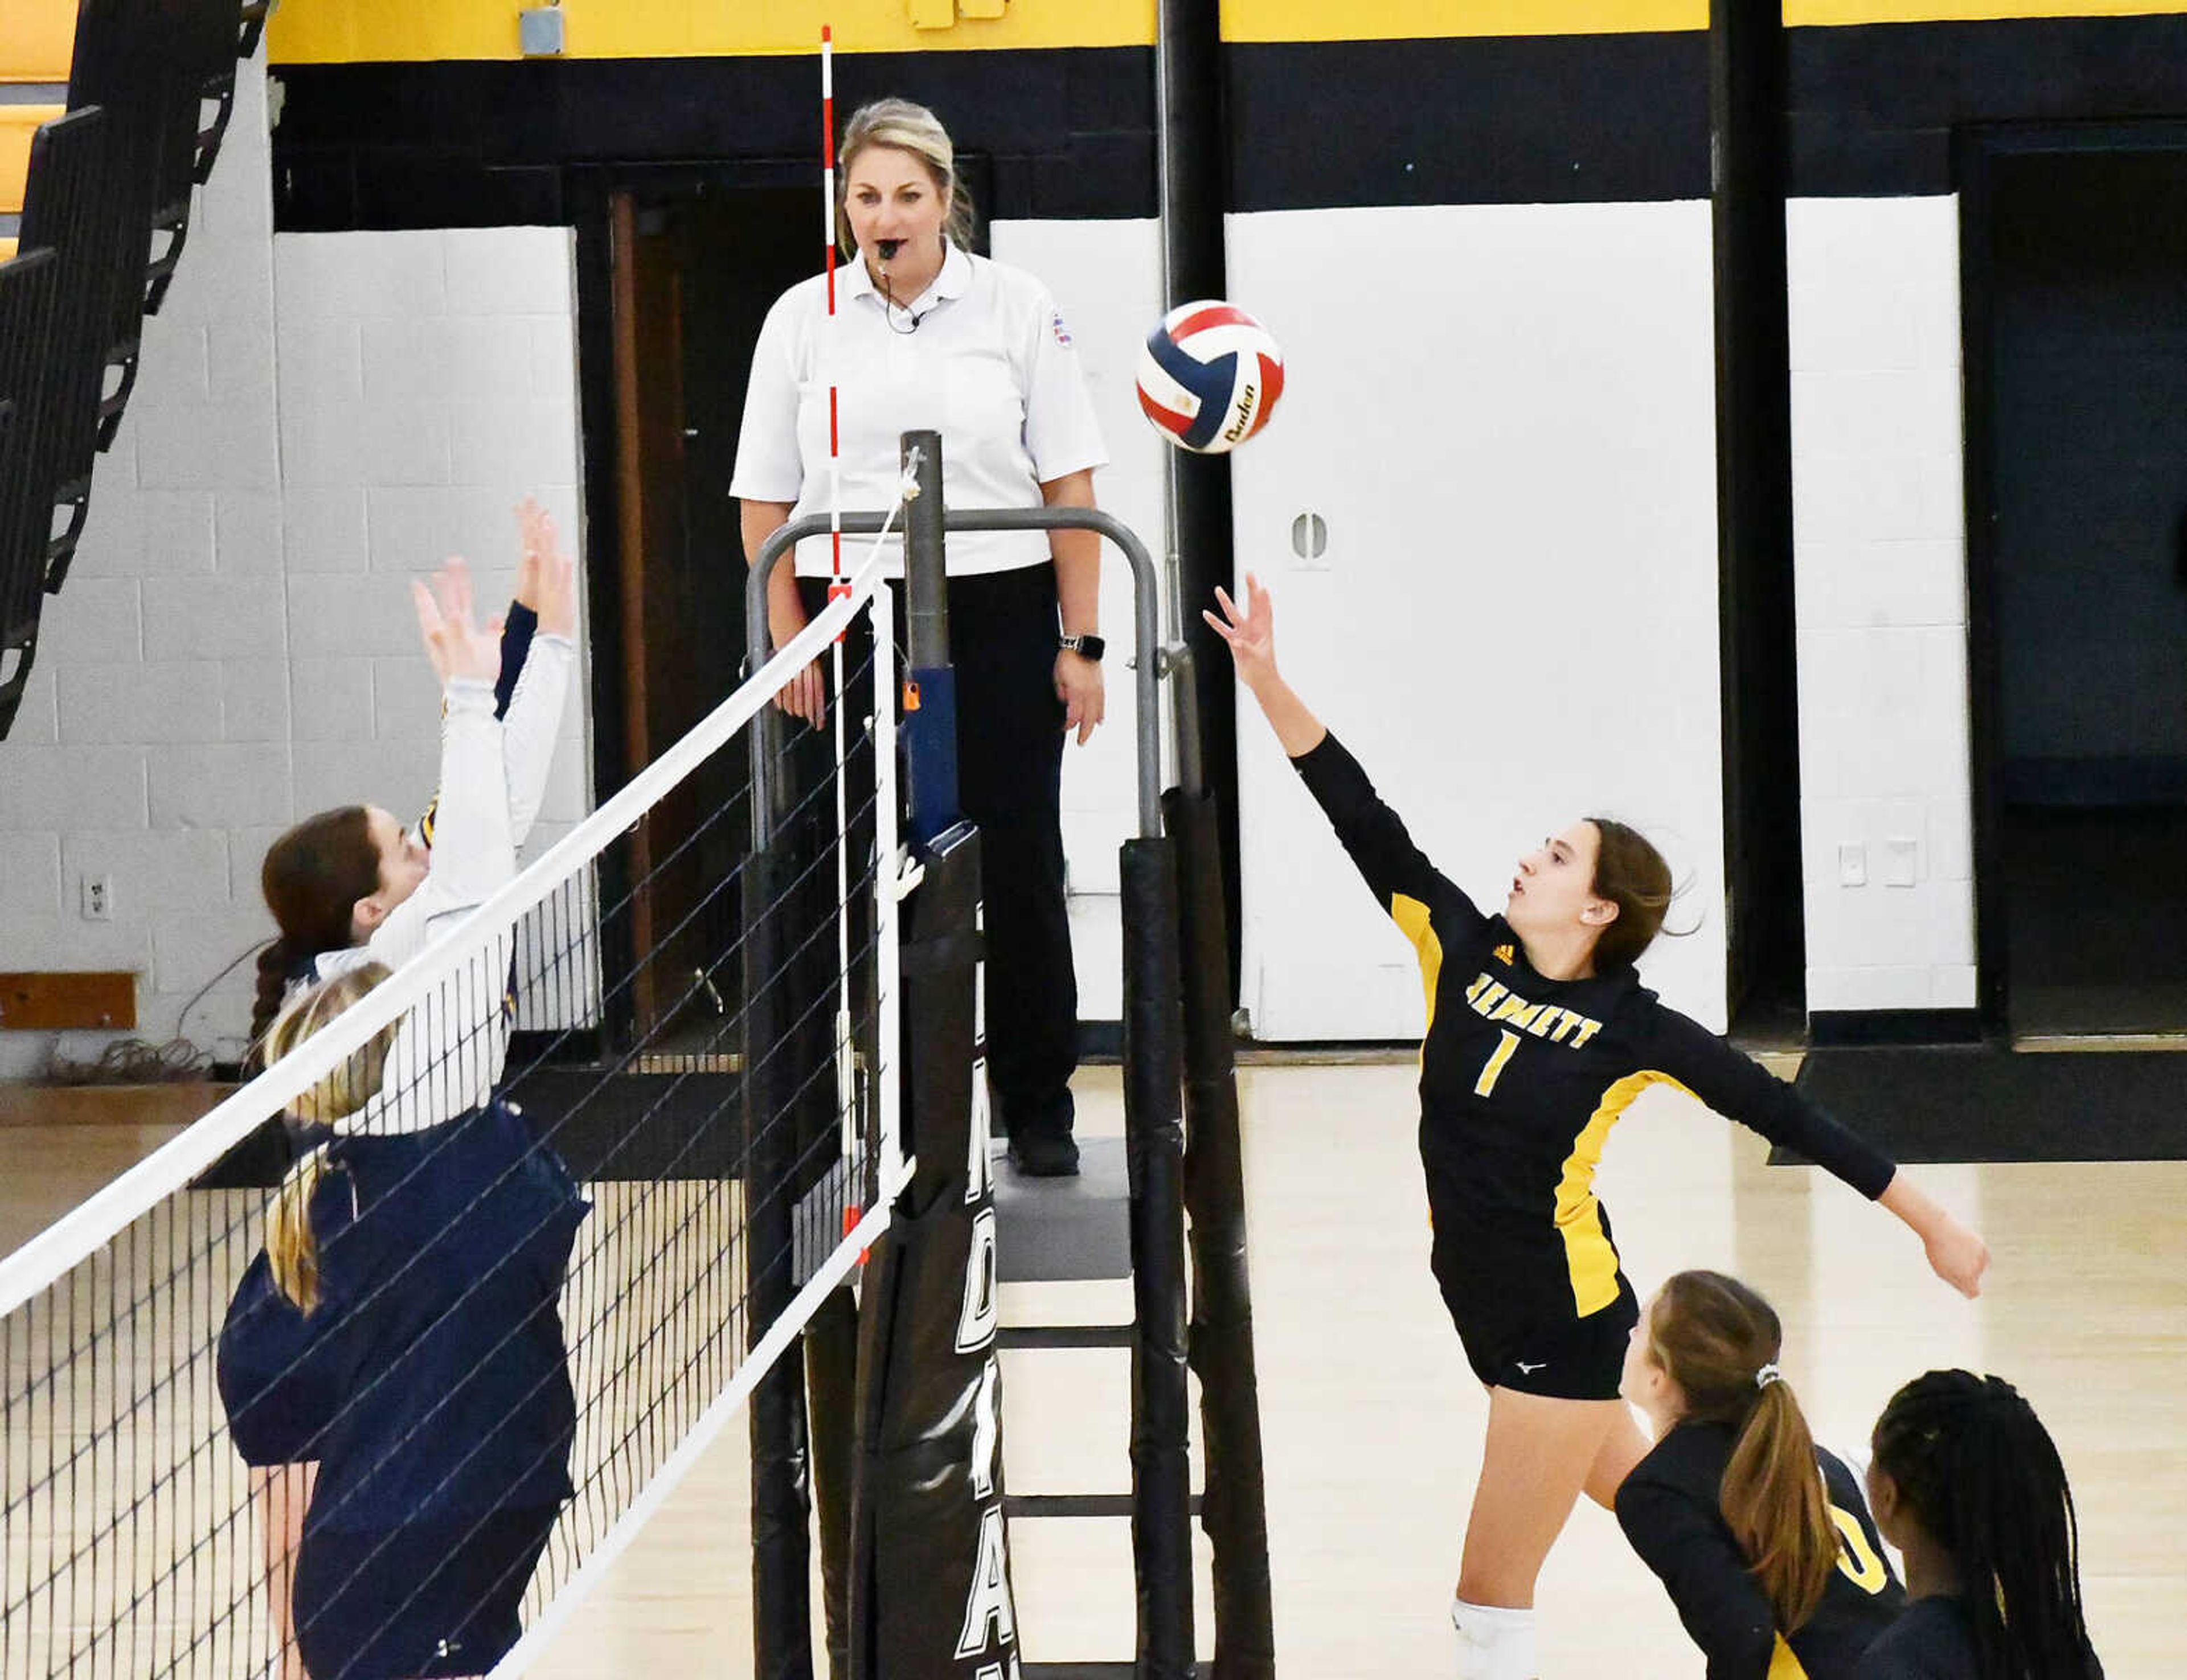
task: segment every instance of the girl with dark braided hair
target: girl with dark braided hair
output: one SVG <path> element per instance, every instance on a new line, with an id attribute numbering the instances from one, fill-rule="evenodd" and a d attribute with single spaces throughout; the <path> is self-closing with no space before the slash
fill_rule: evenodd
<path id="1" fill-rule="evenodd" d="M 2077 1572 L 2077 1532 L 2071 1489 L 2055 1445 L 2025 1398 L 2007 1380 L 1955 1369 L 1929 1372 L 1898 1391 L 1875 1425 L 1868 1481 L 1870 1502 L 1881 1531 L 1903 1554 L 1912 1606 L 1870 1649 L 1857 1672 L 1859 1680 L 2100 1680 L 2103 1672 L 2086 1629 Z"/>

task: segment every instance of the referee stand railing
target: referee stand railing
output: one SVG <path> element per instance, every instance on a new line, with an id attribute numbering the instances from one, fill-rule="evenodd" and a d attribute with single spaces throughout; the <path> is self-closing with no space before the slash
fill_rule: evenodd
<path id="1" fill-rule="evenodd" d="M 1187 1366 L 1201 1376 L 1206 1480 L 1201 1521 L 1212 1542 L 1217 1680 L 1260 1680 L 1273 1672 L 1269 1572 L 1219 858 L 1186 650 L 1162 646 L 1155 564 L 1130 527 L 1098 508 L 945 509 L 938 433 L 904 433 L 907 691 L 902 748 L 908 796 L 908 868 L 880 859 L 877 878 L 919 881 L 904 923 L 905 1054 L 904 1149 L 919 1166 L 866 1274 L 857 1332 L 855 1420 L 813 1413 L 814 1457 L 829 1434 L 856 1433 L 850 1537 L 825 1535 L 844 1516 L 823 1507 L 824 1551 L 851 1559 L 843 1602 L 829 1604 L 829 1627 L 847 1630 L 848 1673 L 860 1680 L 975 1676 L 999 1658 L 1018 1666 L 1003 1521 L 994 1313 L 993 1212 L 985 1138 L 972 1136 L 978 839 L 956 807 L 954 692 L 948 660 L 944 543 L 947 532 L 1084 529 L 1105 537 L 1129 563 L 1134 587 L 1138 834 L 1122 847 L 1125 1104 L 1134 1312 L 1130 1447 L 1138 1648 L 1127 1672 L 1144 1680 L 1180 1680 L 1195 1674 Z M 781 1387 L 753 1413 L 755 1540 L 756 1673 L 784 1677 L 808 1672 L 802 1380 L 794 1363 L 784 1361 L 764 1380 Z M 747 641 L 753 670 L 772 655 L 766 602 L 771 574 L 805 537 L 880 532 L 891 514 L 860 513 L 790 520 L 763 542 L 747 576 Z M 772 784 L 786 719 L 770 711 L 753 756 L 754 850 L 768 851 L 790 789 Z M 1160 691 L 1172 679 L 1179 785 L 1162 791 Z M 771 1323 L 770 1303 L 754 1300 L 753 1323 Z M 1193 1287 L 1187 1318 L 1187 1211 Z M 762 1203 L 771 1187 L 753 1181 L 746 1194 Z"/>

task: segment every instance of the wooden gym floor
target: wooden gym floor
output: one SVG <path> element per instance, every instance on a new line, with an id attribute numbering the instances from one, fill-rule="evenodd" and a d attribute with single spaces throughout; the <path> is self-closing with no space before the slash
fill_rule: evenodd
<path id="1" fill-rule="evenodd" d="M 1915 1168 L 1936 1193 L 1986 1233 L 1996 1258 L 1983 1299 L 1966 1304 L 1927 1273 L 1917 1245 L 1892 1220 L 1811 1169 L 1766 1167 L 1763 1143 L 1670 1093 L 1650 1093 L 1616 1129 L 1600 1176 L 1630 1274 L 1644 1292 L 1673 1269 L 1701 1264 L 1735 1272 L 1771 1296 L 1791 1331 L 1785 1366 L 1824 1443 L 1857 1442 L 1896 1385 L 1931 1365 L 1961 1364 L 2000 1372 L 2023 1387 L 2058 1438 L 2079 1500 L 2085 1585 L 2096 1642 L 2113 1680 L 2153 1680 L 2187 1672 L 2187 1162 Z M 1279 1666 L 1307 1680 L 1447 1673 L 1453 1658 L 1446 1613 L 1486 1411 L 1425 1269 L 1428 1234 L 1413 1139 L 1414 1073 L 1409 1059 L 1380 1065 L 1254 1066 L 1240 1071 Z M 750 1672 L 745 1437 L 734 1425 L 617 1566 L 537 1673 L 563 1680 L 635 1674 L 734 1676 Z M 1543 1675 L 1684 1680 L 1703 1670 L 1652 1577 L 1630 1556 L 1609 1515 L 1583 1503 L 1551 1557 L 1539 1590 Z M 1005 1450 L 1013 1493 L 1122 1492 L 1127 1486 L 1127 1354 L 1099 1349 L 1011 1351 L 1005 1357 Z M 1127 1524 L 1119 1519 L 1043 1519 L 1012 1525 L 1021 1643 L 1028 1661 L 1116 1660 L 1131 1652 L 1133 1597 Z M 0 1126 L 0 1249 L 7 1249 L 172 1133 L 171 1126 Z M 1006 1284 L 1004 1323 L 1110 1322 L 1128 1313 L 1127 1285 L 1110 1282 Z M 1099 1068 L 1080 1077 L 1082 1127 L 1091 1136 L 1122 1129 L 1117 1074 Z M 1199 1606 L 1207 1649 L 1204 1548 Z"/>

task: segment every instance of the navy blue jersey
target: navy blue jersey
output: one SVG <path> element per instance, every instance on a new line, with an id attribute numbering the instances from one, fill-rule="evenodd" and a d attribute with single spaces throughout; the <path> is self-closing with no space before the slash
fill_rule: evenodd
<path id="1" fill-rule="evenodd" d="M 1669 1430 L 1628 1477 L 1616 1496 L 1616 1514 L 1630 1544 L 1665 1586 L 1689 1634 L 1705 1655 L 1709 1680 L 1851 1680 L 1864 1654 L 1906 1605 L 1904 1592 L 1892 1573 L 1857 1478 L 1840 1459 L 1819 1448 L 1816 1454 L 1840 1539 L 1840 1562 L 1813 1615 L 1789 1635 L 1777 1627 L 1770 1605 L 1721 1511 L 1720 1489 L 1735 1436 L 1728 1424 L 1682 1424 Z"/>
<path id="2" fill-rule="evenodd" d="M 1442 1278 L 1454 1314 L 1509 1323 L 1587 1317 L 1618 1300 L 1622 1273 L 1607 1220 L 1594 1194 L 1594 1172 L 1611 1129 L 1643 1091 L 1663 1083 L 1808 1156 L 1872 1200 L 1889 1186 L 1894 1164 L 1750 1058 L 1656 998 L 1629 969 L 1564 982 L 1532 971 L 1519 939 L 1502 916 L 1486 916 L 1423 855 L 1352 757 L 1332 735 L 1293 762 L 1378 901 L 1416 948 L 1429 1018 L 1421 1055 L 1420 1141 L 1438 1243 L 1465 1256 L 1462 1273 Z"/>
<path id="3" fill-rule="evenodd" d="M 258 1256 L 232 1306 L 219 1346 L 219 1382 L 238 1450 L 251 1464 L 319 1460 L 310 1523 L 348 1531 L 377 1531 L 516 1508 L 551 1506 L 570 1496 L 568 1463 L 575 1412 L 558 1302 L 576 1230 L 589 1209 L 552 1148 L 536 1140 L 515 1109 L 500 1101 L 417 1132 L 335 1138 L 309 1207 L 320 1261 L 321 1301 L 305 1315 L 274 1288 L 264 1254 Z"/>

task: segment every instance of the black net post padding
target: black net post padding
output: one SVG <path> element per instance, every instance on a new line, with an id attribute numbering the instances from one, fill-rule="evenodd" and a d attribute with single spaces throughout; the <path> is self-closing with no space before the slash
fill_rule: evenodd
<path id="1" fill-rule="evenodd" d="M 793 1273 L 795 1127 L 792 1123 L 801 1071 L 790 1051 L 790 1017 L 795 1000 L 779 980 L 796 943 L 790 921 L 796 863 L 780 830 L 749 860 L 744 885 L 745 1254 L 748 1349 L 782 1316 L 796 1292 Z M 779 1358 L 754 1386 L 750 1403 L 755 1680 L 810 1680 L 812 1626 L 809 1595 L 809 1492 L 803 1371 L 798 1358 Z M 775 731 L 772 714 L 764 714 L 756 750 L 766 750 Z"/>
<path id="2" fill-rule="evenodd" d="M 829 1291 L 802 1334 L 811 1422 L 812 1488 L 818 1513 L 826 1642 L 830 1680 L 850 1680 L 847 1598 L 852 1549 L 852 1496 L 856 1463 L 858 1309 L 855 1293 L 846 1286 Z"/>
<path id="3" fill-rule="evenodd" d="M 1225 952 L 1228 946 L 1217 812 L 1212 794 L 1171 789 L 1163 796 L 1165 826 L 1178 849 L 1180 874 L 1179 946 L 1184 983 L 1183 1022 L 1186 1129 L 1183 1193 L 1189 1219 L 1192 1267 L 1190 1363 L 1200 1383 L 1205 1475 L 1201 1525 L 1212 1544 L 1215 1647 L 1212 1680 L 1267 1680 L 1274 1674 L 1272 1599 L 1262 1441 L 1250 1284 L 1240 1119 Z"/>
<path id="4" fill-rule="evenodd" d="M 983 1674 L 1016 1674 L 1020 1665 L 1004 1509 L 995 1219 L 987 1140 L 971 1133 L 975 1085 L 984 1074 L 975 1059 L 980 865 L 977 830 L 959 823 L 919 853 L 924 876 L 906 908 L 902 952 L 903 1141 L 917 1167 L 867 1268 L 862 1302 L 859 1476 L 854 1519 L 852 1672 L 857 1680 L 975 1680 Z"/>
<path id="5" fill-rule="evenodd" d="M 1190 1680 L 1195 1658 L 1189 1509 L 1189 1413 L 1183 1186 L 1184 1151 L 1179 1094 L 1183 1072 L 1176 857 L 1168 839 L 1138 838 L 1123 843 L 1121 868 L 1123 948 L 1123 1043 L 1130 1242 L 1137 1332 L 1133 1344 L 1132 1443 L 1133 1553 L 1138 1603 L 1137 1680 Z"/>

